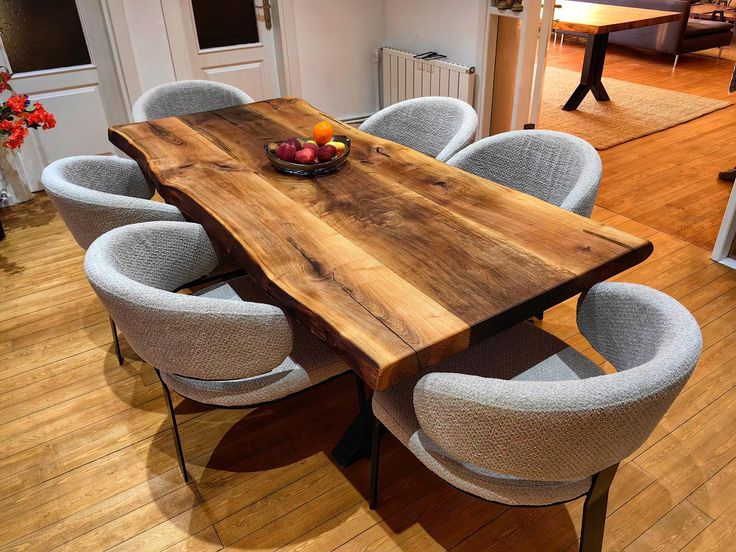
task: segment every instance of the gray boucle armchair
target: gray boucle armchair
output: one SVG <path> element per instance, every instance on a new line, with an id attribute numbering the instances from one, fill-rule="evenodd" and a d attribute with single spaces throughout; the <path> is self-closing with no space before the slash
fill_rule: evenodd
<path id="1" fill-rule="evenodd" d="M 587 217 L 591 216 L 602 175 L 602 163 L 597 151 L 587 142 L 573 135 L 554 131 L 525 130 L 501 133 L 478 141 L 462 150 L 448 160 L 449 164 L 487 179 L 537 197 L 567 210 Z"/>
<path id="2" fill-rule="evenodd" d="M 389 106 L 374 114 L 361 124 L 360 130 L 376 136 L 396 142 L 438 159 L 444 161 L 471 142 L 475 136 L 477 125 L 477 114 L 469 104 L 458 99 L 446 97 L 422 97 L 399 102 Z"/>
<path id="3" fill-rule="evenodd" d="M 459 489 L 485 499 L 509 505 L 543 506 L 586 496 L 580 549 L 585 552 L 601 550 L 608 491 L 619 462 L 639 448 L 656 426 L 692 373 L 701 352 L 702 340 L 697 322 L 682 305 L 660 292 L 635 284 L 603 283 L 593 287 L 579 300 L 577 321 L 582 335 L 619 371 L 610 374 L 561 341 L 529 323 L 520 324 L 393 387 L 374 394 L 373 470 L 371 505 L 375 507 L 377 499 L 379 437 L 384 425 L 429 469 Z"/>
<path id="4" fill-rule="evenodd" d="M 182 222 L 151 222 L 121 227 L 104 234 L 91 245 L 85 258 L 85 269 L 88 278 L 99 299 L 118 324 L 134 350 L 147 362 L 154 366 L 161 380 L 172 423 L 178 458 L 185 481 L 188 477 L 169 388 L 196 402 L 227 408 L 254 406 L 283 398 L 349 371 L 349 367 L 325 345 L 302 326 L 289 320 L 279 307 L 266 303 L 269 299 L 251 285 L 248 300 L 243 300 L 229 284 L 221 283 L 188 295 L 173 292 L 181 286 L 212 271 L 218 263 L 216 252 L 201 225 Z"/>
<path id="5" fill-rule="evenodd" d="M 220 82 L 201 80 L 184 80 L 160 85 L 145 92 L 135 103 L 132 110 L 134 121 L 138 122 L 219 109 L 250 103 L 254 100 L 246 93 L 235 87 Z"/>
<path id="6" fill-rule="evenodd" d="M 58 160 L 48 165 L 42 173 L 42 181 L 46 192 L 74 238 L 85 251 L 95 239 L 106 232 L 117 227 L 140 222 L 165 220 L 174 221 L 183 221 L 184 217 L 176 207 L 151 200 L 155 192 L 154 187 L 147 181 L 134 161 L 111 156 L 77 156 Z M 111 316 L 110 323 L 118 363 L 122 365 L 123 359 L 116 326 Z"/>

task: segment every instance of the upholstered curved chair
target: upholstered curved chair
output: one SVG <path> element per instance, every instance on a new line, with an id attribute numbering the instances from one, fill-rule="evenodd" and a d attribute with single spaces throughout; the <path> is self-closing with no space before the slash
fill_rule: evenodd
<path id="1" fill-rule="evenodd" d="M 384 108 L 367 119 L 359 126 L 360 130 L 379 137 L 394 141 L 438 159 L 444 161 L 466 146 L 474 139 L 477 126 L 477 114 L 469 104 L 458 99 L 445 97 L 423 97 L 403 101 Z"/>
<path id="2" fill-rule="evenodd" d="M 372 508 L 377 500 L 379 436 L 385 425 L 426 467 L 457 488 L 487 500 L 509 505 L 544 506 L 586 496 L 580 549 L 584 551 L 600 550 L 605 522 L 608 489 L 620 461 L 635 451 L 648 437 L 691 375 L 701 352 L 702 340 L 698 325 L 690 313 L 675 300 L 658 291 L 635 284 L 601 283 L 590 289 L 579 301 L 577 321 L 581 333 L 618 371 L 611 375 L 563 342 L 529 323 L 517 325 L 417 375 L 373 396 L 373 410 L 377 420 L 373 433 Z"/>
<path id="3" fill-rule="evenodd" d="M 537 197 L 562 208 L 586 217 L 591 215 L 602 175 L 602 163 L 596 150 L 584 140 L 565 133 L 541 130 L 524 130 L 503 133 L 480 140 L 465 148 L 448 160 L 448 164 L 452 165 L 492 181 Z"/>
<path id="4" fill-rule="evenodd" d="M 212 271 L 218 263 L 217 255 L 204 229 L 199 224 L 176 222 L 150 222 L 117 228 L 98 238 L 89 248 L 84 262 L 87 276 L 99 299 L 117 322 L 130 344 L 141 357 L 156 368 L 163 386 L 172 423 L 177 452 L 184 479 L 188 478 L 169 389 L 200 403 L 224 407 L 254 406 L 282 398 L 349 371 L 348 367 L 325 345 L 295 321 L 293 325 L 280 308 L 263 302 L 255 291 L 258 302 L 244 301 L 228 283 L 221 283 L 189 295 L 173 293 L 185 283 Z"/>
<path id="5" fill-rule="evenodd" d="M 236 87 L 219 82 L 202 80 L 185 80 L 159 85 L 149 90 L 139 97 L 133 107 L 132 112 L 134 121 L 138 122 L 219 109 L 254 102 L 250 96 Z"/>
<path id="6" fill-rule="evenodd" d="M 42 181 L 48 195 L 77 243 L 85 250 L 99 236 L 112 229 L 121 226 L 140 222 L 166 220 L 183 221 L 183 216 L 176 207 L 150 200 L 156 190 L 147 181 L 134 161 L 111 156 L 78 156 L 57 160 L 46 167 L 42 174 Z M 123 360 L 115 324 L 111 316 L 110 321 L 118 363 L 122 364 Z"/>

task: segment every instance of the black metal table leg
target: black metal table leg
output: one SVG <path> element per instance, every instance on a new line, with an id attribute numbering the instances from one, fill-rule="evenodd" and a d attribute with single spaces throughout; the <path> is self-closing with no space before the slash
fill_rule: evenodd
<path id="1" fill-rule="evenodd" d="M 370 405 L 365 396 L 364 384 L 360 378 L 356 376 L 359 404 L 359 413 L 332 451 L 332 455 L 338 465 L 343 468 L 362 458 L 369 458 L 371 453 L 371 439 L 373 424 L 373 416 Z"/>
<path id="2" fill-rule="evenodd" d="M 601 81 L 605 59 L 606 51 L 608 40 L 608 33 L 604 34 L 588 35 L 583 66 L 581 74 L 581 81 L 562 109 L 566 111 L 576 110 L 589 91 L 593 93 L 594 97 L 599 101 L 608 101 L 609 97 Z"/>

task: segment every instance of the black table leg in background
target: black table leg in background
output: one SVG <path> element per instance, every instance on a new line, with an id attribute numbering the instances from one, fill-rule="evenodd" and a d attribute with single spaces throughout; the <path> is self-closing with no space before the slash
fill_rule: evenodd
<path id="1" fill-rule="evenodd" d="M 599 101 L 608 101 L 609 97 L 601 81 L 605 59 L 606 51 L 608 40 L 608 34 L 602 34 L 588 35 L 580 83 L 568 100 L 562 109 L 566 111 L 576 110 L 589 91 L 593 93 L 594 97 Z"/>

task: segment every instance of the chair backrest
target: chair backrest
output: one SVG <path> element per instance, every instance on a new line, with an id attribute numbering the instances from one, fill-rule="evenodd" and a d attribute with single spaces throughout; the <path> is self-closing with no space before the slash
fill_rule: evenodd
<path id="1" fill-rule="evenodd" d="M 474 139 L 477 126 L 477 114 L 469 104 L 458 99 L 445 97 L 423 97 L 399 102 L 383 109 L 367 119 L 360 125 L 360 130 L 379 137 L 394 141 L 443 161 L 448 159 Z"/>
<path id="2" fill-rule="evenodd" d="M 139 97 L 133 107 L 132 112 L 134 121 L 138 122 L 219 109 L 254 102 L 249 95 L 237 88 L 226 84 L 213 81 L 199 80 L 185 80 L 159 85 L 149 90 Z"/>
<path id="3" fill-rule="evenodd" d="M 498 134 L 481 140 L 465 148 L 450 159 L 449 164 L 505 186 L 510 187 L 539 198 L 573 212 L 588 217 L 592 212 L 602 174 L 602 163 L 596 150 L 584 140 L 568 134 L 554 131 L 524 130 Z"/>
<path id="4" fill-rule="evenodd" d="M 559 381 L 528 381 L 504 380 L 449 373 L 430 373 L 419 381 L 414 392 L 414 405 L 424 439 L 463 461 L 491 471 L 531 480 L 567 481 L 587 477 L 617 463 L 641 446 L 669 407 L 692 373 L 701 352 L 702 338 L 697 322 L 683 306 L 663 293 L 639 285 L 618 283 L 600 283 L 579 300 L 578 321 L 580 329 L 598 351 L 613 363 L 619 372 L 579 380 Z"/>
<path id="5" fill-rule="evenodd" d="M 134 161 L 110 156 L 76 156 L 55 161 L 46 167 L 42 175 L 42 181 L 48 195 L 78 244 L 85 249 L 99 236 L 111 229 L 131 223 L 160 220 L 184 220 L 176 207 L 150 200 L 155 190 L 146 180 Z"/>
<path id="6" fill-rule="evenodd" d="M 279 366 L 292 350 L 292 334 L 288 320 L 280 308 L 270 305 L 173 293 L 175 289 L 212 271 L 219 261 L 205 230 L 199 224 L 167 221 L 143 223 L 121 227 L 104 234 L 91 245 L 85 257 L 85 272 L 98 297 L 138 356 L 162 371 L 205 380 L 229 380 L 254 376 L 268 372 Z"/>

